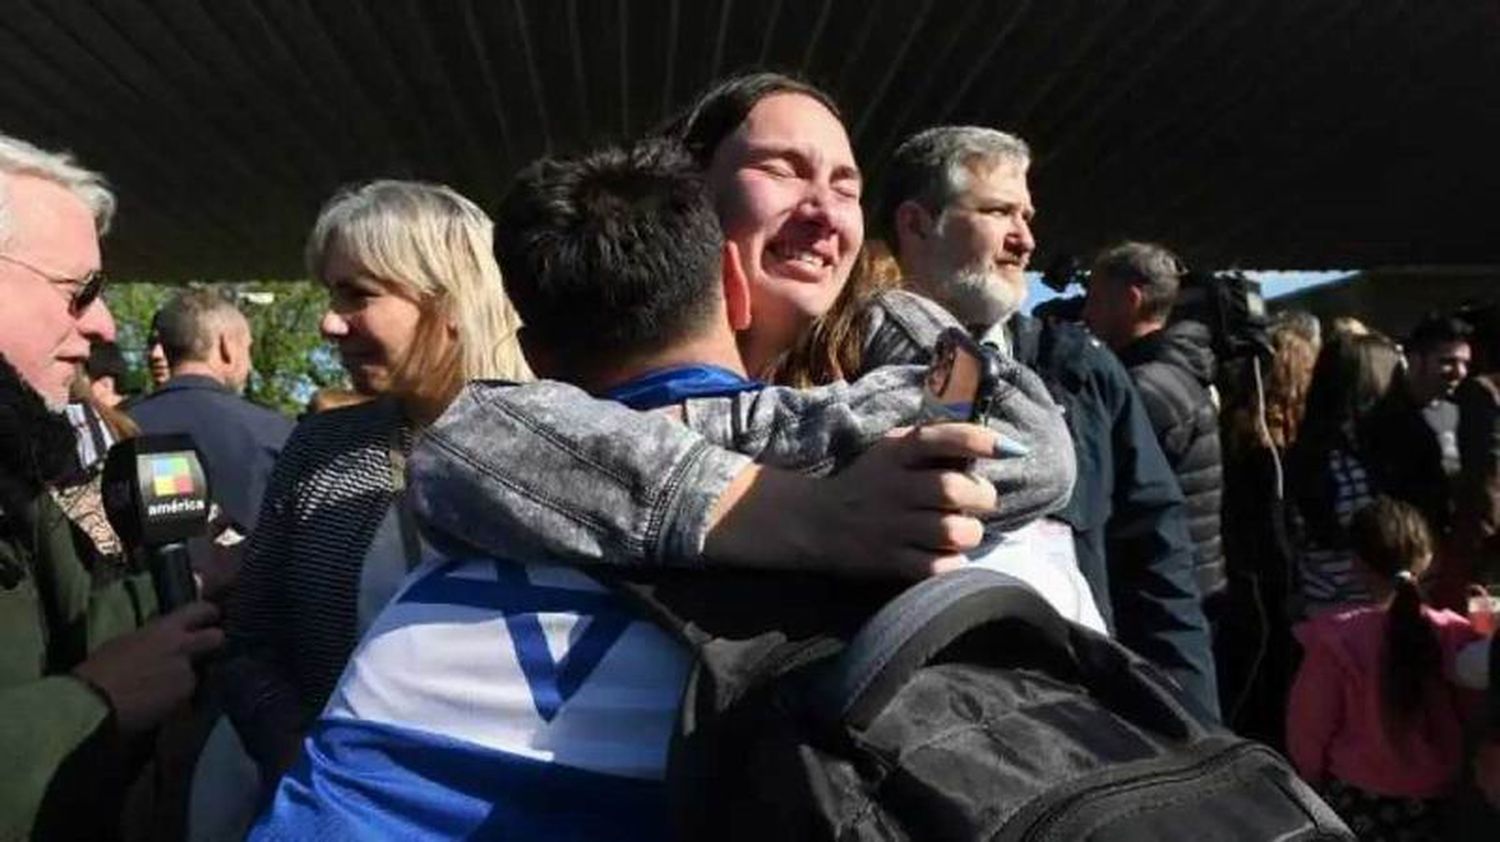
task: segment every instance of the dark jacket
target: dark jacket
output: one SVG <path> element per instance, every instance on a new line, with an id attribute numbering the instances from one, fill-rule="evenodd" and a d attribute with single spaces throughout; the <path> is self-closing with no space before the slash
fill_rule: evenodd
<path id="1" fill-rule="evenodd" d="M 1423 416 L 1422 410 L 1398 381 L 1375 409 L 1359 432 L 1367 465 L 1382 492 L 1411 504 L 1422 512 L 1436 535 L 1445 535 L 1451 523 L 1451 498 L 1448 479 L 1443 467 L 1442 448 L 1435 433 Z"/>
<path id="2" fill-rule="evenodd" d="M 0 756 L 6 765 L 0 780 L 0 839 L 107 839 L 115 837 L 125 788 L 140 764 L 118 737 L 105 700 L 69 673 L 99 645 L 138 626 L 155 609 L 149 581 L 105 568 L 87 537 L 64 515 L 47 490 L 47 482 L 74 465 L 72 426 L 61 416 L 48 412 L 39 398 L 0 359 Z"/>
<path id="3" fill-rule="evenodd" d="M 1460 410 L 1458 433 L 1461 469 L 1455 485 L 1451 545 L 1439 554 L 1428 574 L 1430 582 L 1428 594 L 1436 604 L 1461 608 L 1466 604 L 1467 586 L 1474 582 L 1493 581 L 1500 573 L 1500 375 L 1490 374 L 1468 378 L 1454 394 Z"/>
<path id="4" fill-rule="evenodd" d="M 1126 371 L 1114 355 L 1075 324 L 1016 316 L 1008 327 L 1017 360 L 1033 368 L 1063 408 L 1073 438 L 1077 460 L 1077 481 L 1067 506 L 1054 516 L 1070 524 L 1074 531 L 1077 560 L 1099 606 L 1121 642 L 1166 670 L 1209 711 L 1217 716 L 1218 698 L 1209 632 L 1194 571 L 1194 561 L 1183 496 L 1151 428 L 1147 414 Z"/>
<path id="5" fill-rule="evenodd" d="M 1227 583 L 1221 536 L 1221 510 L 1223 490 L 1223 474 L 1218 415 L 1211 388 L 1216 373 L 1209 328 L 1195 321 L 1180 321 L 1137 339 L 1120 351 L 1119 358 L 1133 379 L 1158 441 L 1179 482 L 1187 504 L 1190 536 L 1194 546 L 1198 586 L 1205 597 L 1221 592 Z"/>
<path id="6" fill-rule="evenodd" d="M 272 467 L 294 424 L 290 418 L 245 400 L 214 379 L 196 375 L 181 375 L 173 378 L 130 410 L 130 417 L 148 434 L 187 433 L 193 437 L 203 458 L 213 498 L 243 533 L 250 530 L 255 524 Z"/>

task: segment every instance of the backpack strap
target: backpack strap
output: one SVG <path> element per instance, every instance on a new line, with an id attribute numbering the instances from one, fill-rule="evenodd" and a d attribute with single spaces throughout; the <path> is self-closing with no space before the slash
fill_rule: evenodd
<path id="1" fill-rule="evenodd" d="M 1067 622 L 1037 592 L 1016 578 L 987 568 L 968 567 L 920 582 L 892 600 L 862 627 L 832 669 L 822 677 L 814 691 L 813 709 L 822 717 L 863 731 L 880 713 L 912 675 L 969 631 L 1003 621 L 1020 622 L 1040 633 L 1044 646 L 1071 663 L 1076 663 Z"/>

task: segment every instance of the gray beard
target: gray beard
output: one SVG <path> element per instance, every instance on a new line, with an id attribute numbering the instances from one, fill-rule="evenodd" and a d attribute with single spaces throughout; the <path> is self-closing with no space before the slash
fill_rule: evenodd
<path id="1" fill-rule="evenodd" d="M 967 268 L 956 272 L 942 284 L 940 301 L 964 326 L 986 328 L 1007 320 L 1019 310 L 1026 294 L 990 270 Z"/>

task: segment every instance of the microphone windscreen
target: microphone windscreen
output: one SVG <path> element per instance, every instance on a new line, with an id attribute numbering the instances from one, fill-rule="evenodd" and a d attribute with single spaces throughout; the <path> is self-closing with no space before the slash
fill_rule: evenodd
<path id="1" fill-rule="evenodd" d="M 209 484 L 201 459 L 191 437 L 185 434 L 140 436 L 117 443 L 109 450 L 102 479 L 102 495 L 107 518 L 123 542 L 133 549 L 180 542 L 205 533 L 209 511 Z"/>

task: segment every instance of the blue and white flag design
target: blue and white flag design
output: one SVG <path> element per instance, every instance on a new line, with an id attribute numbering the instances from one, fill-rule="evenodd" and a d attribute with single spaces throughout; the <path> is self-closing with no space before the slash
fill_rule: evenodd
<path id="1" fill-rule="evenodd" d="M 690 652 L 660 629 L 635 615 L 622 600 L 576 569 L 486 559 L 430 562 L 418 570 L 398 597 L 383 611 L 359 646 L 294 770 L 283 780 L 272 806 L 251 835 L 256 839 L 660 839 L 669 836 L 663 781 L 668 745 L 691 661 Z"/>

